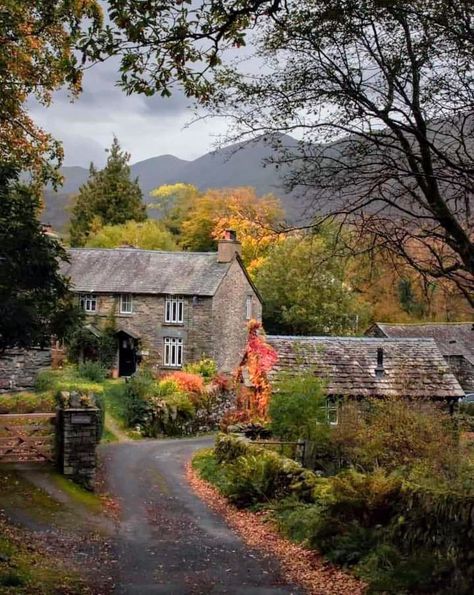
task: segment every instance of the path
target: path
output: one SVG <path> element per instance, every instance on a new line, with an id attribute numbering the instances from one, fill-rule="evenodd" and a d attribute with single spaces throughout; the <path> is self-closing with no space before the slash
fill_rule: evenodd
<path id="1" fill-rule="evenodd" d="M 106 429 L 110 431 L 115 437 L 118 441 L 123 442 L 129 442 L 131 439 L 127 434 L 119 425 L 115 418 L 106 410 L 104 424 Z"/>
<path id="2" fill-rule="evenodd" d="M 238 595 L 281 595 L 301 592 L 287 584 L 280 575 L 277 563 L 248 548 L 234 532 L 193 493 L 185 479 L 184 466 L 195 450 L 212 444 L 213 438 L 198 438 L 194 439 L 130 442 L 105 445 L 100 448 L 107 488 L 119 501 L 121 508 L 121 519 L 117 543 L 116 586 L 116 593 L 122 595 L 134 594 L 141 595 L 156 594 L 179 595 L 223 594 Z"/>

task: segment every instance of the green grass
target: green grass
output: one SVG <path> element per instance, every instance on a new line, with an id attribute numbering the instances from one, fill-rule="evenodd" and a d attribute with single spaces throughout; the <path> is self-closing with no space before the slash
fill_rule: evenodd
<path id="1" fill-rule="evenodd" d="M 217 487 L 221 492 L 226 493 L 227 478 L 223 467 L 219 465 L 214 453 L 214 449 L 210 448 L 197 450 L 192 460 L 192 466 L 198 473 L 201 478 Z"/>
<path id="2" fill-rule="evenodd" d="M 55 408 L 55 400 L 54 395 L 51 391 L 39 393 L 26 392 L 7 394 L 2 394 L 0 401 L 0 414 L 21 414 L 37 412 L 37 413 L 46 412 L 53 412 Z"/>
<path id="3" fill-rule="evenodd" d="M 119 440 L 118 438 L 109 428 L 105 427 L 101 440 L 101 443 L 106 444 L 116 442 Z"/>
<path id="4" fill-rule="evenodd" d="M 124 394 L 125 392 L 125 384 L 123 380 L 117 379 L 119 380 L 107 380 L 103 383 L 104 389 L 104 398 L 107 412 L 122 429 L 126 429 L 126 411 Z"/>
<path id="5" fill-rule="evenodd" d="M 51 476 L 52 482 L 75 503 L 83 506 L 93 512 L 99 513 L 102 509 L 102 500 L 95 494 L 82 488 L 77 484 L 66 478 L 62 475 L 58 473 L 52 473 Z"/>
<path id="6" fill-rule="evenodd" d="M 42 550 L 33 543 L 29 534 L 24 534 L 20 529 L 11 527 L 0 519 L 0 594 L 24 594 L 35 593 L 39 595 L 51 595 L 59 593 L 66 593 L 72 595 L 90 592 L 75 571 L 65 567 L 57 558 Z"/>

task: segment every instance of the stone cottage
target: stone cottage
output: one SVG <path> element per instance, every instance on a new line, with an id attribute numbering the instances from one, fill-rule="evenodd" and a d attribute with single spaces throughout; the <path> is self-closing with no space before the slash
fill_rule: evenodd
<path id="1" fill-rule="evenodd" d="M 453 323 L 431 323 L 409 324 L 375 323 L 366 332 L 366 336 L 397 338 L 433 338 L 446 362 L 466 393 L 474 392 L 474 322 L 455 322 Z"/>
<path id="2" fill-rule="evenodd" d="M 327 397 L 328 417 L 331 422 L 337 423 L 338 399 L 342 397 L 350 397 L 355 399 L 400 397 L 409 400 L 427 399 L 445 403 L 452 409 L 464 392 L 449 368 L 433 339 L 404 339 L 335 337 L 274 336 L 267 336 L 266 341 L 277 351 L 278 359 L 269 376 L 271 382 L 281 372 L 293 374 L 310 371 L 324 381 Z"/>
<path id="3" fill-rule="evenodd" d="M 93 333 L 100 333 L 107 321 L 113 317 L 117 339 L 117 355 L 116 368 L 120 376 L 128 376 L 135 372 L 138 363 L 143 357 L 159 370 L 179 369 L 185 364 L 206 357 L 214 358 L 221 372 L 232 373 L 240 361 L 246 344 L 247 324 L 250 319 L 260 320 L 262 311 L 261 299 L 241 260 L 241 244 L 230 229 L 219 243 L 217 252 L 168 252 L 130 248 L 106 249 L 72 249 L 68 251 L 70 262 L 64 265 L 63 273 L 71 279 L 72 288 L 86 313 L 88 328 Z"/>

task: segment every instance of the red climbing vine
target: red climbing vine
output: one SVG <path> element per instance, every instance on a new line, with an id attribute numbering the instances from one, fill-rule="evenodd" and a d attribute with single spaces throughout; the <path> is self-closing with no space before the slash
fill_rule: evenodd
<path id="1" fill-rule="evenodd" d="M 238 398 L 237 415 L 242 420 L 263 421 L 267 419 L 271 388 L 268 378 L 268 374 L 275 364 L 278 357 L 276 351 L 266 342 L 265 337 L 261 331 L 262 327 L 261 323 L 252 319 L 248 324 L 248 339 L 245 354 L 238 371 L 238 378 L 241 388 Z M 244 386 L 244 380 L 248 376 L 249 386 Z"/>

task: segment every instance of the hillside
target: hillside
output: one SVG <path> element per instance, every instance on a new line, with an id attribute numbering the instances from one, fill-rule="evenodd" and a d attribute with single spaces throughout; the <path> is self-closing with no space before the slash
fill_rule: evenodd
<path id="1" fill-rule="evenodd" d="M 249 143 L 239 143 L 204 155 L 192 161 L 183 160 L 171 155 L 162 155 L 138 162 L 131 166 L 132 176 L 138 177 L 146 202 L 150 201 L 149 192 L 159 185 L 181 182 L 193 184 L 202 190 L 215 187 L 253 186 L 260 195 L 271 192 L 280 197 L 287 213 L 290 218 L 296 218 L 301 211 L 294 196 L 285 193 L 282 188 L 281 171 L 272 166 L 264 166 L 263 161 L 272 155 L 272 150 L 261 138 Z M 61 172 L 65 179 L 64 185 L 58 193 L 49 188 L 45 193 L 45 209 L 42 220 L 50 223 L 57 229 L 63 229 L 69 218 L 68 208 L 72 201 L 71 197 L 88 178 L 88 169 L 76 166 L 62 168 Z M 282 137 L 282 143 L 289 144 L 295 142 L 289 137 Z"/>

